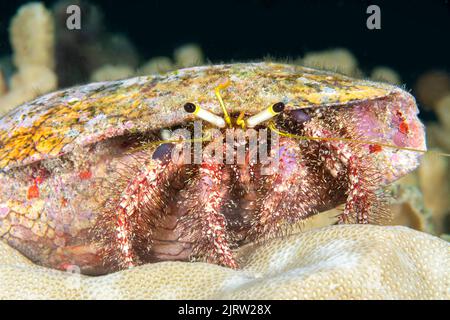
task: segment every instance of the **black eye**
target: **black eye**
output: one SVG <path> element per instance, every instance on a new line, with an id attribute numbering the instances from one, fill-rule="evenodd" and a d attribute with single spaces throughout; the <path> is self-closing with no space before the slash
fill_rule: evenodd
<path id="1" fill-rule="evenodd" d="M 285 107 L 285 104 L 282 102 L 277 102 L 279 103 L 275 103 L 272 107 L 272 110 L 277 113 L 279 113 L 283 111 Z"/>
<path id="2" fill-rule="evenodd" d="M 185 104 L 184 107 L 185 111 L 189 113 L 193 113 L 196 109 L 196 106 L 192 103 L 189 102 Z"/>

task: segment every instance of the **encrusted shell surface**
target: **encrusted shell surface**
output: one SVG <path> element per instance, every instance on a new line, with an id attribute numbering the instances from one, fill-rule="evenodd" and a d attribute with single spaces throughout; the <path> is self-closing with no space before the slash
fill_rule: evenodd
<path id="1" fill-rule="evenodd" d="M 54 92 L 22 105 L 0 119 L 0 169 L 5 170 L 49 158 L 56 157 L 71 151 L 78 145 L 85 145 L 130 132 L 138 132 L 173 126 L 192 119 L 192 115 L 185 112 L 182 107 L 187 101 L 194 102 L 218 114 L 222 113 L 214 93 L 214 87 L 229 80 L 231 85 L 222 94 L 231 113 L 244 111 L 248 114 L 253 114 L 276 102 L 283 101 L 289 109 L 343 105 L 381 98 L 403 90 L 398 87 L 361 80 L 357 80 L 337 74 L 291 65 L 262 62 L 206 66 L 183 69 L 163 75 L 138 77 L 125 80 L 95 83 Z"/>

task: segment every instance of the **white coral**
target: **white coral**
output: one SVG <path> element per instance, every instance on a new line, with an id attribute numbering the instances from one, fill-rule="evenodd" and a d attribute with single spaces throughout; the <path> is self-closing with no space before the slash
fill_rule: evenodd
<path id="1" fill-rule="evenodd" d="M 29 297 L 67 299 L 119 298 L 124 299 L 216 299 L 220 298 L 239 299 L 450 299 L 450 245 L 439 238 L 403 227 L 384 227 L 369 225 L 343 225 L 316 229 L 290 236 L 282 240 L 274 240 L 258 248 L 242 250 L 241 255 L 243 268 L 239 271 L 204 263 L 165 262 L 146 265 L 100 277 L 79 276 L 79 287 L 66 289 L 67 278 L 73 275 L 36 266 L 5 244 L 0 244 L 0 298 L 18 299 Z"/>

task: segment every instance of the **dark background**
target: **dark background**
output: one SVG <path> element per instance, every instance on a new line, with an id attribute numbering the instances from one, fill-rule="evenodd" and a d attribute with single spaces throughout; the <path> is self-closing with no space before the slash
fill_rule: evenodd
<path id="1" fill-rule="evenodd" d="M 213 1 L 115 1 L 99 0 L 90 2 L 96 4 L 102 9 L 107 30 L 126 34 L 136 46 L 144 59 L 159 55 L 170 55 L 176 47 L 187 42 L 194 42 L 200 44 L 207 58 L 213 62 L 260 59 L 269 55 L 279 58 L 298 57 L 309 51 L 322 50 L 335 47 L 345 47 L 355 54 L 363 71 L 368 71 L 375 65 L 385 65 L 397 70 L 408 88 L 412 87 L 417 76 L 430 69 L 450 70 L 450 6 L 448 0 L 420 1 L 316 1 L 261 0 L 241 1 L 235 0 Z M 0 56 L 10 51 L 7 29 L 10 19 L 16 12 L 18 7 L 29 1 L 14 1 L 0 0 Z M 381 30 L 367 30 L 366 25 L 366 9 L 371 3 L 381 6 Z M 43 1 L 49 7 L 56 1 Z"/>

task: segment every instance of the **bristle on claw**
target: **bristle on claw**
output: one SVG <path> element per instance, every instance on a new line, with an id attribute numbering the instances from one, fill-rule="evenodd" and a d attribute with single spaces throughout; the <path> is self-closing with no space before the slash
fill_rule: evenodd
<path id="1" fill-rule="evenodd" d="M 139 255 L 144 251 L 149 251 L 151 244 L 151 235 L 156 221 L 161 218 L 165 211 L 167 206 L 167 199 L 164 186 L 168 185 L 177 167 L 172 161 L 156 160 L 152 159 L 139 167 L 128 168 L 125 176 L 133 178 L 125 184 L 125 187 L 120 192 L 120 186 L 114 188 L 116 194 L 112 198 L 117 200 L 107 204 L 107 210 L 98 225 L 98 231 L 102 237 L 101 241 L 108 241 L 105 245 L 107 249 L 105 254 L 108 260 L 112 261 L 114 265 L 118 265 L 121 269 L 133 267 L 142 263 L 141 259 Z M 108 228 L 106 225 L 108 221 L 112 221 L 110 236 L 105 236 L 104 234 Z M 135 249 L 139 248 L 139 252 Z"/>
<path id="2" fill-rule="evenodd" d="M 133 252 L 133 246 L 132 242 L 133 234 L 132 235 L 133 222 L 137 220 L 137 215 L 141 210 L 140 209 L 146 206 L 154 206 L 161 210 L 163 205 L 160 194 L 162 190 L 160 186 L 164 184 L 163 179 L 163 174 L 168 168 L 169 164 L 158 160 L 146 166 L 142 172 L 134 179 L 130 183 L 124 191 L 117 206 L 116 238 L 119 245 L 120 258 L 123 262 L 124 266 L 130 267 L 135 265 L 135 260 L 138 259 Z M 152 226 L 148 226 L 149 232 Z"/>
<path id="3" fill-rule="evenodd" d="M 338 218 L 338 223 L 360 223 L 364 224 L 372 222 L 372 216 L 375 208 L 382 211 L 383 203 L 382 198 L 378 196 L 381 183 L 381 178 L 371 158 L 365 156 L 361 149 L 365 146 L 358 143 L 350 143 L 345 135 L 340 141 L 338 134 L 326 129 L 326 126 L 310 125 L 307 129 L 307 133 L 319 138 L 323 138 L 336 137 L 332 140 L 323 140 L 319 143 L 329 151 L 322 156 L 326 169 L 334 176 L 341 180 L 347 182 L 345 187 L 347 196 L 345 204 L 344 210 Z M 352 130 L 352 126 L 348 125 L 347 131 L 357 138 L 357 132 Z M 381 216 L 381 214 L 376 215 Z"/>
<path id="4" fill-rule="evenodd" d="M 191 184 L 186 191 L 187 197 L 186 213 L 180 220 L 183 229 L 186 236 L 194 240 L 194 244 L 192 258 L 200 258 L 206 262 L 215 263 L 237 269 L 238 265 L 231 249 L 231 240 L 227 228 L 227 221 L 222 211 L 227 199 L 229 191 L 223 178 L 227 173 L 223 164 L 214 163 L 214 159 L 206 158 L 200 166 L 198 176 Z"/>
<path id="5" fill-rule="evenodd" d="M 305 160 L 302 156 L 300 146 L 296 140 L 285 138 L 281 138 L 279 149 L 272 150 L 279 153 L 279 164 L 273 170 L 273 174 L 266 177 L 266 183 L 267 188 L 263 197 L 260 198 L 258 211 L 254 218 L 251 229 L 252 238 L 257 239 L 263 239 L 281 235 L 287 223 L 294 223 L 303 219 L 314 213 L 319 205 L 320 196 L 316 196 L 319 192 L 320 185 L 314 182 L 313 176 L 305 164 Z"/>

